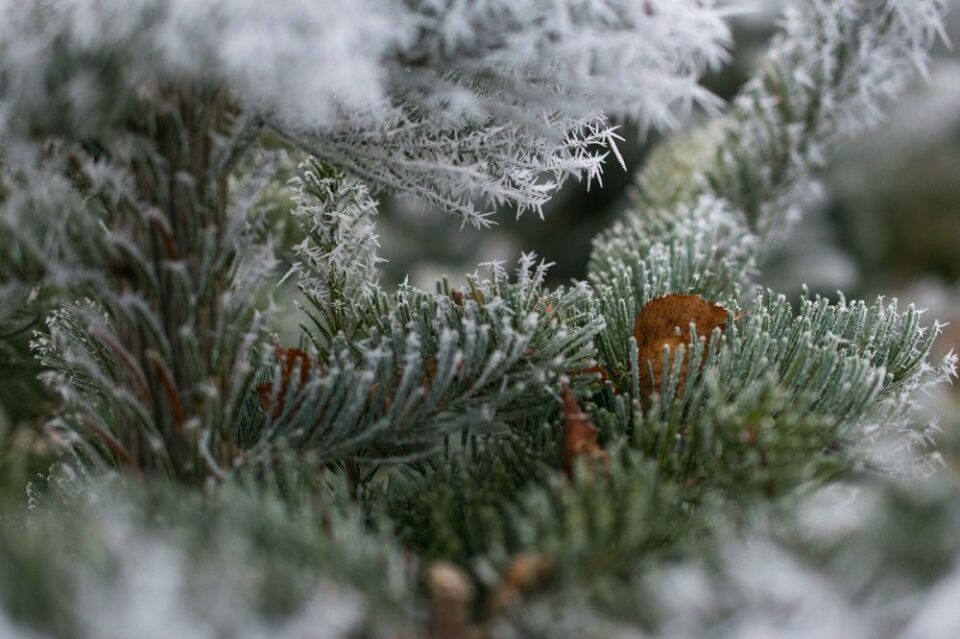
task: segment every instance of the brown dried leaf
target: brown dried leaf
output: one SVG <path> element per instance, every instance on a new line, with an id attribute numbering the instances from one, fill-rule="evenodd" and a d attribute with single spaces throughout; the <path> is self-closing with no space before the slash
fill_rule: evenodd
<path id="1" fill-rule="evenodd" d="M 661 388 L 664 373 L 663 366 L 663 346 L 669 346 L 672 354 L 681 346 L 686 347 L 689 343 L 689 327 L 691 323 L 695 325 L 698 336 L 705 338 L 708 345 L 715 328 L 724 328 L 727 320 L 727 310 L 697 295 L 670 294 L 647 302 L 636 317 L 633 332 L 638 345 L 638 355 L 641 395 L 644 406 L 648 405 L 651 393 Z M 685 351 L 677 393 L 681 393 L 685 385 L 689 363 L 689 353 Z"/>
<path id="2" fill-rule="evenodd" d="M 582 408 L 574 394 L 568 387 L 564 386 L 562 392 L 564 423 L 564 469 L 568 475 L 572 474 L 576 459 L 581 458 L 600 463 L 605 467 L 609 462 L 609 457 L 606 451 L 601 448 L 598 442 L 598 431 Z"/>

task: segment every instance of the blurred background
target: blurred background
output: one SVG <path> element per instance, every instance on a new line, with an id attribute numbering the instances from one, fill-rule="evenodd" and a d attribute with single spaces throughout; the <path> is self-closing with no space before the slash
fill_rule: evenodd
<path id="1" fill-rule="evenodd" d="M 840 289 L 849 298 L 873 299 L 881 295 L 928 309 L 928 323 L 936 319 L 948 324 L 939 339 L 936 356 L 960 349 L 960 52 L 944 44 L 937 51 L 928 81 L 918 81 L 889 109 L 887 124 L 869 135 L 853 141 L 836 156 L 821 177 L 822 197 L 795 230 L 789 243 L 762 268 L 761 283 L 796 300 L 805 284 L 814 293 L 834 298 Z M 625 207 L 625 192 L 657 137 L 642 139 L 637 131 L 624 126 L 621 150 L 629 168 L 625 173 L 611 158 L 603 178 L 603 189 L 570 182 L 545 210 L 543 221 L 529 214 L 518 220 L 510 210 L 500 211 L 495 229 L 461 229 L 458 220 L 385 201 L 381 223 L 385 278 L 390 285 L 408 276 L 418 286 L 432 288 L 435 278 L 444 274 L 456 282 L 483 260 L 502 259 L 511 264 L 522 251 L 532 251 L 556 265 L 550 270 L 555 284 L 584 277 L 592 237 L 611 223 Z M 782 0 L 758 0 L 751 11 L 735 19 L 733 62 L 706 80 L 709 89 L 729 100 L 748 77 L 776 27 Z M 945 432 L 960 432 L 960 384 L 929 399 L 929 414 L 940 414 Z M 960 0 L 952 0 L 947 30 L 952 42 L 960 43 Z"/>

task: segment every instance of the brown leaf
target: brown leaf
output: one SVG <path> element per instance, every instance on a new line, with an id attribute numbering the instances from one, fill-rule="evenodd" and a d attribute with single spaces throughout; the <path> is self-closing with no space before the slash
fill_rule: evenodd
<path id="1" fill-rule="evenodd" d="M 568 387 L 564 385 L 562 392 L 564 423 L 564 471 L 571 476 L 576 459 L 585 458 L 593 462 L 599 462 L 605 466 L 609 463 L 609 456 L 600 446 L 598 442 L 598 431 L 580 405 L 575 395 Z"/>
<path id="2" fill-rule="evenodd" d="M 727 320 L 727 310 L 696 295 L 672 294 L 649 301 L 641 310 L 635 320 L 633 334 L 637 342 L 641 396 L 644 406 L 648 405 L 651 394 L 661 388 L 664 373 L 663 360 L 663 346 L 670 346 L 671 356 L 679 348 L 689 346 L 689 327 L 692 322 L 696 327 L 697 335 L 706 339 L 708 346 L 715 328 L 724 328 Z M 689 363 L 689 348 L 684 354 L 677 393 L 681 393 L 685 385 Z"/>
<path id="3" fill-rule="evenodd" d="M 496 615 L 515 604 L 538 589 L 543 588 L 553 575 L 555 568 L 553 561 L 545 555 L 521 553 L 513 558 L 506 570 L 497 588 L 492 592 L 490 600 L 490 608 L 491 614 Z"/>
<path id="4" fill-rule="evenodd" d="M 426 584 L 430 602 L 429 639 L 470 639 L 476 635 L 469 622 L 470 609 L 473 598 L 473 588 L 466 574 L 457 566 L 449 562 L 440 560 L 433 563 L 426 571 Z"/>

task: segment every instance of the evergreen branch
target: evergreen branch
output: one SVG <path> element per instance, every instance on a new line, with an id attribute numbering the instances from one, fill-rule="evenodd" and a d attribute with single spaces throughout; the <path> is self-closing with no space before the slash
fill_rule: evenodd
<path id="1" fill-rule="evenodd" d="M 748 285 L 757 261 L 780 233 L 827 152 L 844 137 L 875 121 L 876 104 L 901 86 L 911 71 L 924 68 L 925 54 L 939 32 L 942 5 L 938 1 L 877 3 L 821 0 L 797 0 L 788 6 L 783 34 L 776 39 L 756 78 L 743 89 L 726 118 L 657 152 L 639 177 L 634 211 L 622 222 L 596 240 L 589 276 L 608 327 L 597 341 L 602 366 L 617 373 L 619 389 L 628 390 L 635 348 L 630 338 L 634 317 L 647 301 L 668 293 L 697 293 L 737 311 L 740 286 Z M 888 413 L 887 428 L 898 426 L 897 405 L 919 386 L 944 378 L 924 364 L 930 345 L 913 310 L 895 320 L 896 309 L 841 302 L 835 306 L 805 302 L 797 319 L 761 301 L 748 312 L 743 334 L 729 335 L 716 354 L 706 354 L 693 337 L 689 349 L 701 368 L 692 367 L 686 384 L 666 375 L 658 410 L 677 411 L 670 419 L 674 426 L 701 417 L 686 412 L 707 396 L 695 392 L 711 375 L 702 376 L 727 355 L 737 362 L 733 369 L 720 365 L 716 380 L 736 380 L 730 390 L 750 388 L 747 369 L 774 375 L 775 383 L 794 395 L 798 411 L 807 406 L 840 423 L 872 419 L 869 407 Z M 760 343 L 784 344 L 786 349 L 769 352 Z M 684 394 L 674 402 L 672 389 L 684 387 Z M 902 379 L 912 391 L 895 392 Z M 941 366 L 948 376 L 953 364 L 949 359 Z"/>
<path id="2" fill-rule="evenodd" d="M 521 260 L 515 283 L 497 268 L 490 279 L 469 278 L 467 291 L 452 291 L 442 285 L 440 294 L 430 294 L 405 286 L 391 296 L 377 291 L 372 307 L 379 312 L 358 312 L 352 341 L 328 329 L 306 335 L 322 355 L 301 384 L 285 384 L 281 367 L 267 377 L 266 414 L 259 442 L 280 442 L 311 451 L 319 461 L 328 462 L 343 456 L 403 457 L 418 449 L 428 453 L 446 435 L 507 420 L 554 395 L 560 378 L 587 367 L 593 359 L 592 340 L 603 324 L 590 314 L 590 293 L 584 286 L 547 293 L 543 288 L 546 266 L 528 255 Z M 318 313 L 326 313 L 321 297 L 314 297 Z M 296 379 L 304 369 L 286 372 L 287 379 Z M 307 274 L 309 287 L 315 274 Z"/>

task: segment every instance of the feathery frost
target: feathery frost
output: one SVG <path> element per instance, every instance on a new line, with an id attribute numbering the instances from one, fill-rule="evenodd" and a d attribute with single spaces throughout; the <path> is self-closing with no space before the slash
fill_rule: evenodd
<path id="1" fill-rule="evenodd" d="M 308 236 L 294 251 L 301 264 L 293 266 L 295 270 L 303 269 L 306 273 L 300 279 L 301 288 L 316 304 L 325 305 L 361 303 L 368 302 L 377 290 L 377 263 L 383 260 L 377 256 L 379 244 L 373 217 L 377 214 L 376 205 L 363 184 L 323 165 L 315 164 L 302 167 L 302 177 L 294 181 L 293 186 L 297 194 L 293 214 Z"/>
<path id="2" fill-rule="evenodd" d="M 702 71 L 723 61 L 728 32 L 719 12 L 708 3 L 691 0 L 635 2 L 631 0 L 487 0 L 483 2 L 378 0 L 350 2 L 283 0 L 266 5 L 255 0 L 200 2 L 189 0 L 65 0 L 57 2 L 6 0 L 0 6 L 0 117 L 4 138 L 55 135 L 76 139 L 101 134 L 121 124 L 140 99 L 163 96 L 166 87 L 185 82 L 225 87 L 258 126 L 272 126 L 324 159 L 369 181 L 371 187 L 408 193 L 480 226 L 485 220 L 473 199 L 538 211 L 549 194 L 568 176 L 596 179 L 606 146 L 612 149 L 617 137 L 604 122 L 604 114 L 632 118 L 645 126 L 670 127 L 694 104 L 713 105 L 713 99 L 697 83 Z M 543 172 L 554 174 L 551 181 L 537 178 Z"/>

